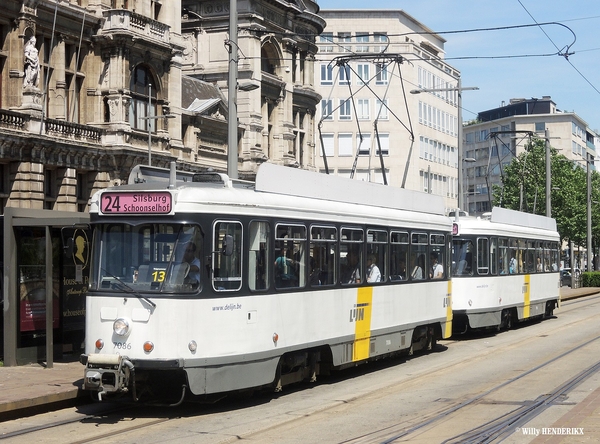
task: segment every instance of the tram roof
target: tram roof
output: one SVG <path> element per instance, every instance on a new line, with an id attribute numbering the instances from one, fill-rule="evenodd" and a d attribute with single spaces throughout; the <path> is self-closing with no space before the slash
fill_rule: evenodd
<path id="1" fill-rule="evenodd" d="M 263 192 L 339 202 L 351 203 L 386 208 L 415 211 L 430 214 L 445 215 L 444 201 L 442 197 L 426 193 L 330 175 L 300 169 L 285 167 L 268 163 L 263 163 L 258 170 L 255 187 L 256 191 Z"/>
<path id="2" fill-rule="evenodd" d="M 493 207 L 491 217 L 491 221 L 495 223 L 502 223 L 510 225 L 515 225 L 533 228 L 537 228 L 552 231 L 557 231 L 557 225 L 555 219 L 545 216 L 522 212 L 514 210 L 498 207 Z"/>
<path id="3" fill-rule="evenodd" d="M 461 226 L 461 232 L 465 229 L 480 229 L 486 231 L 494 227 L 493 229 L 516 233 L 540 233 L 539 229 L 549 234 L 558 235 L 556 221 L 552 218 L 499 207 L 493 207 L 492 212 L 480 217 L 462 217 L 458 220 Z"/>
<path id="4" fill-rule="evenodd" d="M 412 211 L 429 214 L 445 216 L 444 200 L 441 196 L 410 190 L 357 180 L 300 169 L 282 166 L 266 162 L 259 166 L 255 183 L 245 181 L 231 180 L 226 174 L 213 172 L 196 174 L 189 172 L 175 171 L 175 186 L 210 186 L 236 187 L 253 188 L 256 192 L 362 205 L 392 209 Z M 139 165 L 132 170 L 129 179 L 129 184 L 139 189 L 159 183 L 165 184 L 169 181 L 170 173 L 168 169 Z"/>

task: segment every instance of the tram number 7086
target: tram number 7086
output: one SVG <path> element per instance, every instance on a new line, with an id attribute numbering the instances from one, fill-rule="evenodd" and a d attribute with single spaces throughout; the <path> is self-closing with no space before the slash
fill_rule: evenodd
<path id="1" fill-rule="evenodd" d="M 132 347 L 131 343 L 123 342 L 113 342 L 114 348 L 120 350 L 130 350 Z"/>

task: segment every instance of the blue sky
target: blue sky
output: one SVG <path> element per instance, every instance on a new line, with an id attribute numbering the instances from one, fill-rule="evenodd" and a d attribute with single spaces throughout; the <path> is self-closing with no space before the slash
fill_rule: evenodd
<path id="1" fill-rule="evenodd" d="M 478 91 L 463 91 L 463 119 L 468 120 L 476 117 L 477 112 L 497 107 L 513 98 L 526 98 L 551 96 L 559 110 L 576 112 L 592 129 L 600 130 L 600 31 L 600 1 L 593 0 L 372 0 L 316 0 L 322 9 L 401 9 L 436 32 L 524 25 L 548 22 L 558 22 L 566 26 L 550 25 L 504 30 L 474 32 L 442 35 L 447 41 L 445 48 L 447 60 L 462 72 L 462 85 L 479 87 Z M 567 58 L 557 55 L 540 56 L 565 51 L 569 44 L 572 54 Z M 486 57 L 510 56 L 512 58 L 486 58 Z"/>

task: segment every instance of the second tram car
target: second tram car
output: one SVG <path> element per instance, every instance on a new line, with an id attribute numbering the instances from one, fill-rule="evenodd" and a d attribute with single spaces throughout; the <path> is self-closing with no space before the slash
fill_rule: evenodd
<path id="1" fill-rule="evenodd" d="M 461 217 L 455 220 L 453 230 L 454 234 L 452 260 L 453 304 L 453 333 L 464 333 L 469 329 L 510 328 L 514 323 L 532 318 L 551 316 L 559 303 L 560 277 L 559 273 L 560 239 L 554 219 L 502 208 L 494 207 L 491 213 L 483 217 Z"/>
<path id="2" fill-rule="evenodd" d="M 445 215 L 442 197 L 267 164 L 260 165 L 255 184 L 232 180 L 219 173 L 188 174 L 149 167 L 135 167 L 128 185 L 101 190 L 92 198 L 90 216 L 93 232 L 90 286 L 86 306 L 86 326 L 84 388 L 102 397 L 128 393 L 137 401 L 176 394 L 211 395 L 269 386 L 279 391 L 284 385 L 396 353 L 431 349 L 439 338 L 448 338 L 452 331 L 450 267 L 451 219 Z M 435 278 L 428 271 L 435 265 L 439 275 Z"/>

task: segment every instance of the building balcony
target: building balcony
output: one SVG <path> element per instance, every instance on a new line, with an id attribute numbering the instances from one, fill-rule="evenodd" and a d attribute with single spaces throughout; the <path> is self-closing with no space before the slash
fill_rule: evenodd
<path id="1" fill-rule="evenodd" d="M 147 17 L 125 9 L 113 9 L 103 12 L 105 20 L 102 30 L 102 36 L 119 37 L 128 37 L 134 40 L 141 39 L 153 41 L 165 45 L 170 45 L 170 26 Z"/>

